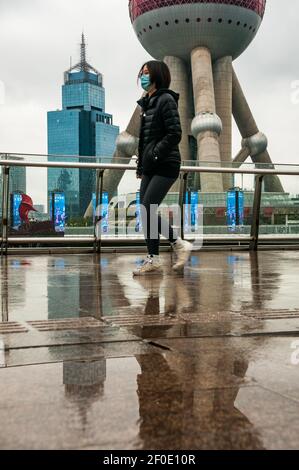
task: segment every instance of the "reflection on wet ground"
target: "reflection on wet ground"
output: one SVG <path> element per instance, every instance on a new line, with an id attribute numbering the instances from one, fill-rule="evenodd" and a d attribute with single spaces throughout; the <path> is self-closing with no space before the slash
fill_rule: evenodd
<path id="1" fill-rule="evenodd" d="M 127 254 L 10 257 L 1 261 L 0 383 L 0 448 L 28 448 L 177 449 L 250 449 L 299 448 L 299 291 L 297 287 L 299 272 L 299 253 L 271 251 L 257 254 L 217 252 L 194 253 L 182 276 L 171 272 L 171 255 L 163 254 L 165 270 L 164 277 L 133 279 L 131 273 L 135 263 L 142 258 Z"/>

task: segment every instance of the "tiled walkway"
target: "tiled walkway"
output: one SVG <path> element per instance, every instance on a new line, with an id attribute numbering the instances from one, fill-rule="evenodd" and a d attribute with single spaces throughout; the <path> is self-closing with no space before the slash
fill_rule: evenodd
<path id="1" fill-rule="evenodd" d="M 1 262 L 0 383 L 0 448 L 42 449 L 68 449 L 72 448 L 113 449 L 244 449 L 299 448 L 299 253 L 295 251 L 273 251 L 256 254 L 219 252 L 194 254 L 183 275 L 176 275 L 171 270 L 171 255 L 164 254 L 165 273 L 163 277 L 133 279 L 131 273 L 140 256 L 127 255 L 11 256 Z"/>

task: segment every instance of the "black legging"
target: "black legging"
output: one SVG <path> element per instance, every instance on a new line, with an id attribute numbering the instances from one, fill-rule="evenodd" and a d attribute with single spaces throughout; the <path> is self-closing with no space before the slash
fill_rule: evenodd
<path id="1" fill-rule="evenodd" d="M 177 237 L 173 229 L 165 219 L 158 216 L 158 234 L 151 238 L 151 227 L 154 231 L 152 225 L 154 221 L 151 219 L 151 213 L 150 209 L 151 205 L 159 206 L 165 197 L 171 187 L 176 180 L 176 178 L 172 178 L 156 175 L 151 176 L 143 175 L 142 178 L 140 190 L 140 201 L 144 209 L 141 210 L 141 215 L 145 239 L 148 249 L 148 253 L 151 255 L 159 255 L 159 235 L 161 234 L 172 243 L 176 241 Z M 152 213 L 152 219 L 156 213 L 156 211 Z"/>

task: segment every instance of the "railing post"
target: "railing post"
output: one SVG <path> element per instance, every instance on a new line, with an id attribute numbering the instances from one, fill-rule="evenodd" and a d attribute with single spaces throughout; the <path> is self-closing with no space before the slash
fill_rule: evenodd
<path id="1" fill-rule="evenodd" d="M 96 208 L 94 220 L 94 235 L 95 239 L 94 246 L 94 252 L 96 253 L 100 253 L 101 249 L 101 223 L 98 231 L 98 224 L 101 222 L 102 218 L 101 212 L 100 210 L 102 206 L 103 186 L 103 184 L 104 170 L 98 170 L 97 168 L 96 173 Z"/>
<path id="2" fill-rule="evenodd" d="M 8 282 L 3 282 L 1 288 L 2 286 L 1 299 L 1 311 L 2 313 L 0 321 L 4 322 L 8 322 L 9 320 L 8 296 Z M 1 257 L 1 265 L 0 267 L 1 271 L 2 278 L 8 280 L 8 258 L 7 256 L 5 257 Z"/>
<path id="3" fill-rule="evenodd" d="M 262 186 L 264 175 L 257 175 L 255 179 L 255 188 L 253 206 L 253 210 L 251 230 L 251 239 L 249 247 L 251 251 L 257 251 L 258 249 L 259 232 L 260 218 L 261 199 L 262 191 Z"/>
<path id="4" fill-rule="evenodd" d="M 180 216 L 180 235 L 183 240 L 184 238 L 184 208 L 185 198 L 187 187 L 187 183 L 188 173 L 184 173 L 181 175 L 180 184 L 179 198 Z"/>
<path id="5" fill-rule="evenodd" d="M 10 167 L 4 166 L 3 169 L 3 173 L 2 196 L 2 231 L 1 252 L 1 256 L 7 255 L 8 241 L 8 226 L 9 194 L 9 179 Z"/>

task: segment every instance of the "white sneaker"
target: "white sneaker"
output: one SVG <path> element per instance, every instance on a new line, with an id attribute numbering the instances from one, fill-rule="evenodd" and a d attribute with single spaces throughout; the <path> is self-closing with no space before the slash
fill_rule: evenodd
<path id="1" fill-rule="evenodd" d="M 190 242 L 183 240 L 179 237 L 176 242 L 172 245 L 175 253 L 177 257 L 176 263 L 174 264 L 173 269 L 175 271 L 179 271 L 183 270 L 184 266 L 188 260 L 190 256 L 193 246 Z"/>
<path id="2" fill-rule="evenodd" d="M 153 257 L 147 256 L 142 265 L 135 270 L 133 272 L 133 276 L 139 276 L 146 275 L 151 274 L 149 275 L 158 274 L 163 274 L 163 271 L 162 266 L 159 260 L 159 257 Z"/>

